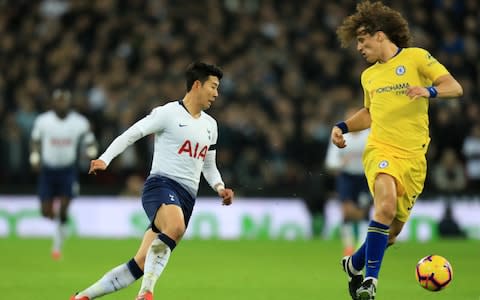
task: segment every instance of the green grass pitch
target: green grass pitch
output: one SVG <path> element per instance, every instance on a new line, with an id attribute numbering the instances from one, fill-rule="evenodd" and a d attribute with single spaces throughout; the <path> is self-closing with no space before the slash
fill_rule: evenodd
<path id="1" fill-rule="evenodd" d="M 164 273 L 157 283 L 155 291 L 156 299 L 195 300 L 268 300 L 349 299 L 345 276 L 340 268 L 341 246 L 338 241 L 218 241 L 185 240 L 181 243 L 174 252 Z M 49 255 L 50 241 L 43 239 L 0 239 L 0 299 L 33 300 L 67 300 L 72 293 L 84 288 L 100 277 L 106 271 L 130 258 L 136 250 L 139 240 L 69 239 L 65 245 L 64 256 L 61 261 L 52 261 Z M 381 272 L 377 299 L 393 300 L 398 299 L 431 299 L 480 300 L 480 241 L 441 241 L 425 243 L 399 243 L 387 251 Z M 434 293 L 422 289 L 415 280 L 414 271 L 416 262 L 422 257 L 433 253 L 445 256 L 451 262 L 454 272 L 453 283 L 445 290 Z M 101 299 L 133 300 L 139 288 L 140 281 L 123 290 Z"/>

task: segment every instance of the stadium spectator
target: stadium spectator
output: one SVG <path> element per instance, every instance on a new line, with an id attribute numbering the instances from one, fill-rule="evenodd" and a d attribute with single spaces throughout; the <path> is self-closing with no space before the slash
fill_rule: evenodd
<path id="1" fill-rule="evenodd" d="M 137 198 L 141 196 L 143 187 L 143 184 L 145 180 L 146 179 L 138 175 L 134 174 L 127 177 L 126 183 L 124 189 L 120 192 L 120 196 L 125 197 Z"/>
<path id="2" fill-rule="evenodd" d="M 448 148 L 441 153 L 439 162 L 433 166 L 433 169 L 431 173 L 434 186 L 439 191 L 443 194 L 450 195 L 454 195 L 459 194 L 463 192 L 467 184 L 467 179 L 464 166 L 458 156 L 454 149 Z"/>
<path id="3" fill-rule="evenodd" d="M 444 238 L 464 238 L 468 235 L 461 229 L 453 214 L 451 201 L 446 201 L 445 211 L 443 216 L 438 225 L 439 235 Z"/>
<path id="4" fill-rule="evenodd" d="M 471 129 L 470 133 L 464 141 L 463 146 L 463 154 L 466 160 L 466 173 L 469 186 L 471 190 L 479 192 L 480 188 L 480 124 L 478 121 Z"/>
<path id="5" fill-rule="evenodd" d="M 271 136 L 272 128 L 281 128 L 282 134 L 273 138 L 288 149 L 281 154 L 282 164 L 301 173 L 296 177 L 282 169 L 276 169 L 275 176 L 280 181 L 271 183 L 271 177 L 261 177 L 256 185 L 260 187 L 272 187 L 276 192 L 287 196 L 298 190 L 298 179 L 305 184 L 311 181 L 308 174 L 322 169 L 329 136 L 329 124 L 342 117 L 349 104 L 356 102 L 361 92 L 358 77 L 366 63 L 351 50 L 339 50 L 335 37 L 335 29 L 340 19 L 354 8 L 355 1 L 306 1 L 209 0 L 207 10 L 201 2 L 191 1 L 180 7 L 178 1 L 98 1 L 88 2 L 45 0 L 35 1 L 0 2 L 0 93 L 0 127 L 4 133 L 12 126 L 7 115 L 20 111 L 25 94 L 32 103 L 33 113 L 38 114 L 48 109 L 48 92 L 59 85 L 71 88 L 75 108 L 88 117 L 102 150 L 112 138 L 121 133 L 123 111 L 130 111 L 131 118 L 137 120 L 163 99 L 179 98 L 179 69 L 195 58 L 212 58 L 227 71 L 222 90 L 226 102 L 211 110 L 220 120 L 224 114 L 231 117 L 219 129 L 237 136 L 220 135 L 219 141 L 232 169 L 240 167 L 251 146 Z M 467 1 L 451 6 L 452 1 L 426 1 L 406 0 L 394 4 L 409 20 L 415 40 L 427 48 L 455 74 L 465 88 L 465 96 L 459 106 L 433 105 L 430 123 L 432 135 L 431 151 L 454 147 L 458 152 L 471 125 L 458 116 L 470 111 L 467 107 L 480 99 L 478 90 L 480 66 L 477 61 L 480 38 L 478 34 L 480 2 Z M 36 178 L 34 173 L 24 174 L 19 182 L 11 180 L 18 167 L 0 172 L 0 183 L 13 182 L 0 186 L 3 191 L 18 193 L 31 189 Z M 134 171 L 129 164 L 118 163 L 108 176 L 97 180 L 123 183 L 131 172 L 145 174 L 149 164 L 140 162 Z M 262 166 L 265 161 L 278 161 L 278 150 L 260 147 L 257 164 Z M 251 194 L 269 193 L 268 189 L 251 189 L 239 183 L 244 180 L 233 172 L 231 181 L 239 190 Z M 453 131 L 449 138 L 443 131 L 443 117 L 436 118 L 437 109 L 450 116 L 448 125 Z M 134 151 L 141 154 L 150 143 L 139 143 Z M 282 94 L 281 109 L 289 113 L 278 111 L 275 94 Z M 439 155 L 431 155 L 428 160 L 431 166 L 437 163 Z M 104 193 L 107 189 L 95 184 L 95 193 Z M 1 149 L 13 147 L 3 137 Z M 22 151 L 22 159 L 27 160 L 28 151 Z M 268 167 L 278 168 L 279 164 L 269 162 Z M 184 22 L 184 13 L 189 13 L 189 22 Z M 209 33 L 198 39 L 198 31 Z M 118 184 L 117 193 L 123 185 Z"/>

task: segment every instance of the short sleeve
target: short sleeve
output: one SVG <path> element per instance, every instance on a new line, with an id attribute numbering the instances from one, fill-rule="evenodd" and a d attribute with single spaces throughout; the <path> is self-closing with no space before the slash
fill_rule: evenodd
<path id="1" fill-rule="evenodd" d="M 448 70 L 434 57 L 430 53 L 424 49 L 420 48 L 415 48 L 414 51 L 415 51 L 413 56 L 412 54 L 412 58 L 415 62 L 419 71 L 424 77 L 433 82 L 441 76 L 449 74 Z"/>
<path id="2" fill-rule="evenodd" d="M 361 83 L 364 95 L 364 107 L 369 108 L 371 102 L 370 95 L 367 88 L 365 84 L 365 80 L 364 78 L 365 72 L 363 72 L 361 78 Z"/>

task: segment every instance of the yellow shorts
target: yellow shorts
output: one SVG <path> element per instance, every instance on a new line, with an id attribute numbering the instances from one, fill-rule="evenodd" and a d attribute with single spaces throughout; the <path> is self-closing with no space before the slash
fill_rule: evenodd
<path id="1" fill-rule="evenodd" d="M 369 145 L 365 148 L 363 156 L 363 164 L 370 191 L 374 198 L 374 183 L 376 178 L 379 173 L 385 173 L 390 175 L 396 179 L 397 191 L 397 206 L 396 219 L 402 222 L 407 221 L 414 204 L 423 189 L 427 171 L 426 158 L 422 155 L 416 157 L 404 158 L 398 157 L 379 147 Z"/>

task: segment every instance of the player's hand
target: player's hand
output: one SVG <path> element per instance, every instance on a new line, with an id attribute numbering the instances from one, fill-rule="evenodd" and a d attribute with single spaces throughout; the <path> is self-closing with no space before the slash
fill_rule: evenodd
<path id="1" fill-rule="evenodd" d="M 233 190 L 229 188 L 224 188 L 226 189 L 219 189 L 218 194 L 222 199 L 222 205 L 231 205 L 233 201 L 234 195 L 234 194 Z"/>
<path id="2" fill-rule="evenodd" d="M 430 97 L 430 93 L 429 92 L 425 87 L 413 86 L 412 87 L 408 87 L 406 90 L 406 95 L 410 97 L 411 100 L 414 100 L 420 97 L 424 97 L 428 98 Z"/>
<path id="3" fill-rule="evenodd" d="M 88 174 L 92 174 L 96 175 L 97 173 L 95 172 L 99 171 L 102 171 L 106 169 L 107 167 L 106 163 L 104 161 L 97 159 L 95 160 L 91 160 L 90 167 Z"/>
<path id="4" fill-rule="evenodd" d="M 41 162 L 40 155 L 38 152 L 34 151 L 30 154 L 29 159 L 29 161 L 33 171 L 35 172 L 39 172 L 41 166 Z"/>
<path id="5" fill-rule="evenodd" d="M 335 126 L 332 129 L 331 135 L 331 139 L 332 143 L 338 147 L 338 148 L 342 148 L 346 147 L 346 142 L 343 135 L 342 131 L 339 127 Z"/>

